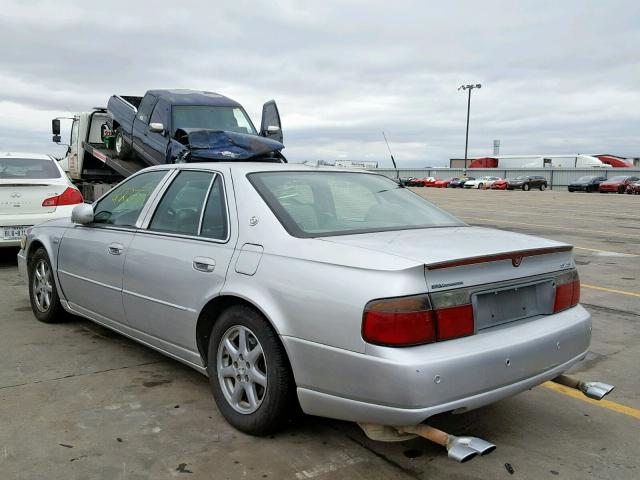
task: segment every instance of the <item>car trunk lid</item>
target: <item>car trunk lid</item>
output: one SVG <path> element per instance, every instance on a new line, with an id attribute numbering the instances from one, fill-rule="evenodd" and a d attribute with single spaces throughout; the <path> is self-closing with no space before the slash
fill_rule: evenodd
<path id="1" fill-rule="evenodd" d="M 42 204 L 45 199 L 59 195 L 65 190 L 66 186 L 61 184 L 51 183 L 45 179 L 0 179 L 0 215 L 9 215 L 30 214 L 47 213 L 55 211 L 55 206 L 44 207 Z"/>
<path id="2" fill-rule="evenodd" d="M 556 287 L 558 278 L 575 267 L 570 245 L 526 235 L 477 227 L 449 227 L 333 237 L 325 240 L 392 254 L 424 263 L 426 285 L 435 309 L 453 305 L 473 305 L 476 331 L 504 323 L 534 316 L 553 313 Z"/>
<path id="3" fill-rule="evenodd" d="M 472 226 L 418 229 L 326 237 L 321 240 L 392 254 L 424 264 L 430 290 L 437 290 L 483 284 L 537 275 L 569 268 L 572 264 L 572 246 L 563 243 L 522 234 Z M 521 260 L 513 260 L 520 256 Z"/>

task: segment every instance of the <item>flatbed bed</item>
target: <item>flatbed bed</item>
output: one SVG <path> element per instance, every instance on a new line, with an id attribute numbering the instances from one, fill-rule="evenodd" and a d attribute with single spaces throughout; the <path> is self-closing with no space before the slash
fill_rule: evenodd
<path id="1" fill-rule="evenodd" d="M 148 166 L 138 159 L 123 160 L 118 158 L 117 157 L 115 150 L 97 146 L 97 145 L 84 142 L 83 146 L 85 151 L 99 161 L 105 164 L 120 175 L 125 178 Z"/>

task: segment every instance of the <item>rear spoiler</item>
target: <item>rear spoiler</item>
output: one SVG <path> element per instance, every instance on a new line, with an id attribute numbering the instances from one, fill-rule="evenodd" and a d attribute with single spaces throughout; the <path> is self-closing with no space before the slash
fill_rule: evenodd
<path id="1" fill-rule="evenodd" d="M 506 260 L 510 259 L 515 266 L 519 265 L 524 257 L 529 257 L 571 251 L 573 250 L 573 246 L 569 245 L 564 246 L 540 248 L 536 249 L 523 250 L 497 254 L 472 257 L 449 261 L 434 263 L 425 265 L 427 270 L 434 270 L 476 264 Z"/>

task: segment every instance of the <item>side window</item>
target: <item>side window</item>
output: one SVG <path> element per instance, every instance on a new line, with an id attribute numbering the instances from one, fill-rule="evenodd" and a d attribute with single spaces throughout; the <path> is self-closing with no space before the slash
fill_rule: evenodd
<path id="1" fill-rule="evenodd" d="M 149 123 L 149 117 L 155 103 L 156 97 L 149 95 L 145 95 L 140 104 L 137 114 L 137 119 L 147 124 Z"/>
<path id="2" fill-rule="evenodd" d="M 190 235 L 197 235 L 205 199 L 214 176 L 214 173 L 207 172 L 182 170 L 166 191 L 155 212 L 149 226 L 149 230 Z"/>
<path id="3" fill-rule="evenodd" d="M 140 174 L 126 181 L 114 189 L 105 197 L 95 204 L 94 209 L 94 223 L 121 226 L 134 226 L 137 219 L 142 209 L 153 191 L 166 174 L 167 170 L 159 170 Z"/>
<path id="4" fill-rule="evenodd" d="M 168 111 L 169 113 L 168 104 L 164 100 L 160 99 L 156 104 L 150 119 L 149 123 L 162 123 L 166 130 L 168 127 L 168 116 L 169 118 Z"/>
<path id="5" fill-rule="evenodd" d="M 223 240 L 227 238 L 227 216 L 225 196 L 222 181 L 220 175 L 217 175 L 208 198 L 204 213 L 201 231 L 201 236 L 214 239 Z"/>
<path id="6" fill-rule="evenodd" d="M 78 140 L 79 126 L 79 120 L 74 120 L 72 126 L 71 130 L 71 134 L 70 145 L 75 145 Z"/>

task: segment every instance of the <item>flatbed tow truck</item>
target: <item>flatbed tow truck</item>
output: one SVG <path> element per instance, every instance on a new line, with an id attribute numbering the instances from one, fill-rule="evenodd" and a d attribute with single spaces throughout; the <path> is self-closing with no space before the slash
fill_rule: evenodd
<path id="1" fill-rule="evenodd" d="M 78 187 L 86 201 L 93 201 L 125 178 L 148 166 L 140 160 L 135 158 L 124 160 L 117 157 L 115 150 L 106 147 L 103 136 L 108 117 L 106 109 L 102 108 L 95 108 L 91 111 L 78 113 L 71 118 L 67 117 L 56 118 L 52 122 L 53 141 L 61 145 L 60 126 L 60 121 L 64 119 L 72 120 L 71 134 L 66 155 L 60 162 L 74 184 Z"/>

